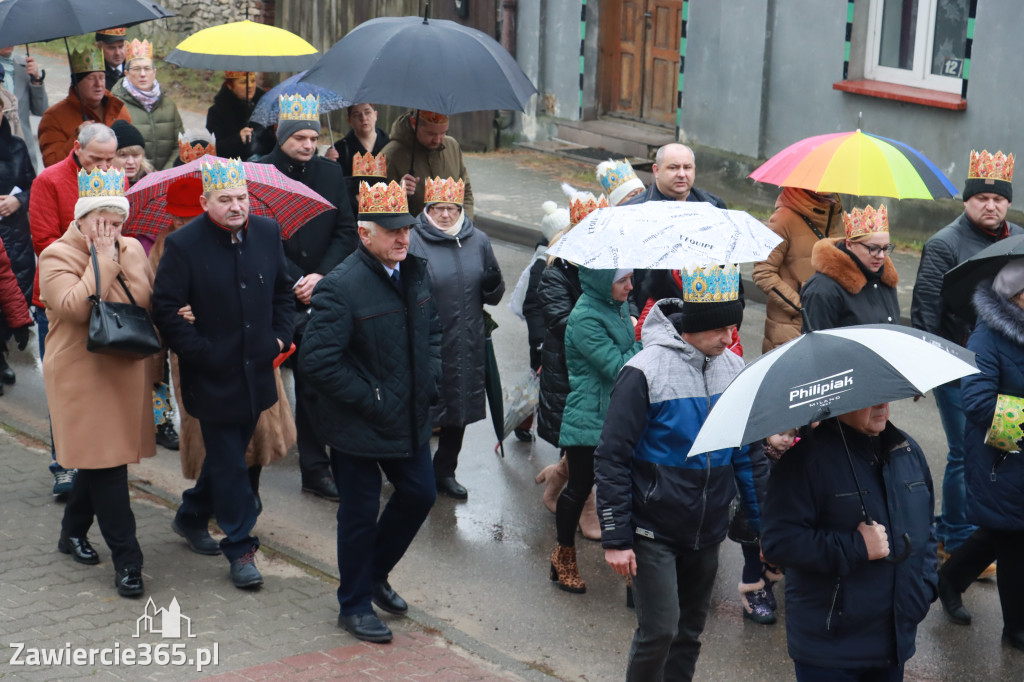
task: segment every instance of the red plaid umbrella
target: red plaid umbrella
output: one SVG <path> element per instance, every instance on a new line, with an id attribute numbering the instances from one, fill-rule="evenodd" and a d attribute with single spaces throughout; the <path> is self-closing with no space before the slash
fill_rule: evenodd
<path id="1" fill-rule="evenodd" d="M 287 239 L 309 220 L 335 207 L 326 199 L 305 185 L 286 177 L 274 165 L 244 162 L 251 214 L 273 218 L 280 224 L 282 238 Z M 123 234 L 136 237 L 143 236 L 155 238 L 172 225 L 166 210 L 165 198 L 170 184 L 183 177 L 201 177 L 201 165 L 216 160 L 227 160 L 208 155 L 178 167 L 148 174 L 126 193 L 130 206 L 130 215 L 123 229 Z"/>

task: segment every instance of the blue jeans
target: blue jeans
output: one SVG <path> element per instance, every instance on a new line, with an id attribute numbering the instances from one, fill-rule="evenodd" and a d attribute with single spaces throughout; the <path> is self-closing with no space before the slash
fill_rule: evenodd
<path id="1" fill-rule="evenodd" d="M 48 320 L 45 313 L 45 309 L 41 307 L 35 306 L 32 309 L 33 315 L 37 328 L 40 361 L 42 361 L 45 351 L 45 338 L 48 332 Z M 52 424 L 50 429 L 51 443 L 51 460 L 49 467 L 51 474 L 55 475 L 65 469 L 56 462 L 55 450 L 53 446 Z"/>
<path id="2" fill-rule="evenodd" d="M 825 668 L 795 663 L 796 682 L 901 682 L 904 678 L 904 669 L 903 665 L 883 668 L 865 668 L 849 669 Z"/>
<path id="3" fill-rule="evenodd" d="M 337 552 L 340 580 L 338 595 L 341 615 L 372 614 L 373 583 L 386 580 L 413 540 L 434 503 L 437 493 L 429 446 L 427 442 L 408 458 L 379 459 L 351 456 L 330 448 L 332 471 L 340 496 L 337 515 Z M 378 519 L 383 472 L 395 489 Z"/>
<path id="4" fill-rule="evenodd" d="M 937 518 L 936 538 L 944 544 L 945 551 L 951 551 L 961 545 L 977 528 L 967 521 L 966 508 L 965 466 L 964 462 L 965 450 L 964 438 L 966 419 L 963 407 L 961 386 L 954 384 L 946 384 L 932 389 L 949 448 L 942 486 L 942 504 L 941 515 Z"/>

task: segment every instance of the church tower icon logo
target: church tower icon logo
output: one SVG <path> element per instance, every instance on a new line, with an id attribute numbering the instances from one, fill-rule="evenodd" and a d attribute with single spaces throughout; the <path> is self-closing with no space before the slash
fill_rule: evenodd
<path id="1" fill-rule="evenodd" d="M 145 606 L 143 615 L 137 619 L 136 631 L 133 637 L 140 638 L 144 633 L 159 634 L 164 639 L 179 639 L 183 637 L 192 638 L 197 637 L 191 631 L 191 618 L 182 615 L 180 607 L 175 596 L 167 608 L 157 608 L 151 596 Z"/>

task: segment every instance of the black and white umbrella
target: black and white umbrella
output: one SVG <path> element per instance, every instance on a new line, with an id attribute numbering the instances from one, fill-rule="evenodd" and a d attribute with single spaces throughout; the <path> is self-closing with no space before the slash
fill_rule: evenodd
<path id="1" fill-rule="evenodd" d="M 881 324 L 856 326 L 809 332 L 764 355 L 746 367 L 721 394 L 693 443 L 689 456 L 752 443 L 771 435 L 874 405 L 919 395 L 939 385 L 978 372 L 972 352 L 930 333 L 903 326 Z"/>

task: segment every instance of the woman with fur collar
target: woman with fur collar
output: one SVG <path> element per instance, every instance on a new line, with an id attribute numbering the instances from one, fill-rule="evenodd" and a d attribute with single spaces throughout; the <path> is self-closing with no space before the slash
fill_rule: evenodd
<path id="1" fill-rule="evenodd" d="M 894 249 L 889 238 L 887 208 L 881 204 L 877 211 L 869 206 L 862 211 L 857 209 L 843 215 L 845 238 L 825 239 L 816 243 L 811 254 L 811 263 L 816 273 L 805 283 L 800 292 L 804 313 L 803 332 L 862 324 L 883 323 L 898 324 L 900 313 L 896 289 L 898 274 L 888 255 Z"/>

